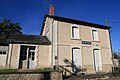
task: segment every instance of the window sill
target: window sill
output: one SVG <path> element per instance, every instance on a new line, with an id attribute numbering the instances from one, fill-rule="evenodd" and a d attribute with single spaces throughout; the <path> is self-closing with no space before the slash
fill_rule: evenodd
<path id="1" fill-rule="evenodd" d="M 79 38 L 71 38 L 71 40 L 82 40 Z"/>
<path id="2" fill-rule="evenodd" d="M 92 40 L 92 42 L 101 42 L 98 40 Z"/>

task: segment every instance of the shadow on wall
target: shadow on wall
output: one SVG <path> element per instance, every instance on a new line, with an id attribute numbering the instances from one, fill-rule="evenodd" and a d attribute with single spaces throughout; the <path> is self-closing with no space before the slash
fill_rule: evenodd
<path id="1" fill-rule="evenodd" d="M 65 68 L 61 68 L 66 72 L 77 74 L 77 73 L 86 71 L 86 69 L 80 66 L 78 66 L 75 64 L 76 63 L 72 61 L 67 59 L 64 59 L 64 61 L 67 65 L 67 67 L 71 67 L 72 68 L 72 72 L 69 70 Z"/>

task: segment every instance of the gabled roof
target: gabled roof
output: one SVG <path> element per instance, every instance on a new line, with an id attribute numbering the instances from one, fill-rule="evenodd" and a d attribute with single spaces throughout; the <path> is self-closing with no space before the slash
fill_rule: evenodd
<path id="1" fill-rule="evenodd" d="M 43 25 L 42 26 L 41 33 L 42 35 L 42 31 L 44 28 L 44 24 L 46 23 L 44 23 L 47 17 L 51 18 L 58 21 L 66 22 L 76 24 L 83 25 L 91 27 L 99 28 L 103 29 L 107 29 L 112 28 L 110 26 L 100 25 L 102 24 L 97 24 L 89 22 L 78 20 L 67 18 L 58 16 L 54 16 L 46 15 L 44 17 Z"/>
<path id="2" fill-rule="evenodd" d="M 8 44 L 11 43 L 24 44 L 35 44 L 46 45 L 50 45 L 51 43 L 46 36 L 32 35 L 19 34 L 17 35 L 10 35 L 7 40 L 3 39 L 5 40 L 0 40 L 0 44 L 4 44 L 2 43 L 6 44 L 4 43 Z"/>

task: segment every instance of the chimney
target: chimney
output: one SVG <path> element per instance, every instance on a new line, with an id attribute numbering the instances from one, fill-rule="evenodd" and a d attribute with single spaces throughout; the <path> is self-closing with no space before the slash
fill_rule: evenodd
<path id="1" fill-rule="evenodd" d="M 54 7 L 51 3 L 49 13 L 50 16 L 54 16 Z"/>

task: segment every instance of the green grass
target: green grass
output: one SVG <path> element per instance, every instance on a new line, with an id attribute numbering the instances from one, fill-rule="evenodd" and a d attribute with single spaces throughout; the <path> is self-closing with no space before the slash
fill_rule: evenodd
<path id="1" fill-rule="evenodd" d="M 51 72 L 53 70 L 50 68 L 43 68 L 41 69 L 36 69 L 31 72 Z M 0 69 L 0 73 L 6 73 L 17 72 L 18 69 Z"/>
<path id="2" fill-rule="evenodd" d="M 0 73 L 12 72 L 17 72 L 17 69 L 0 69 Z"/>
<path id="3" fill-rule="evenodd" d="M 42 69 L 36 69 L 35 72 L 49 72 L 53 70 L 50 68 L 44 68 Z"/>

